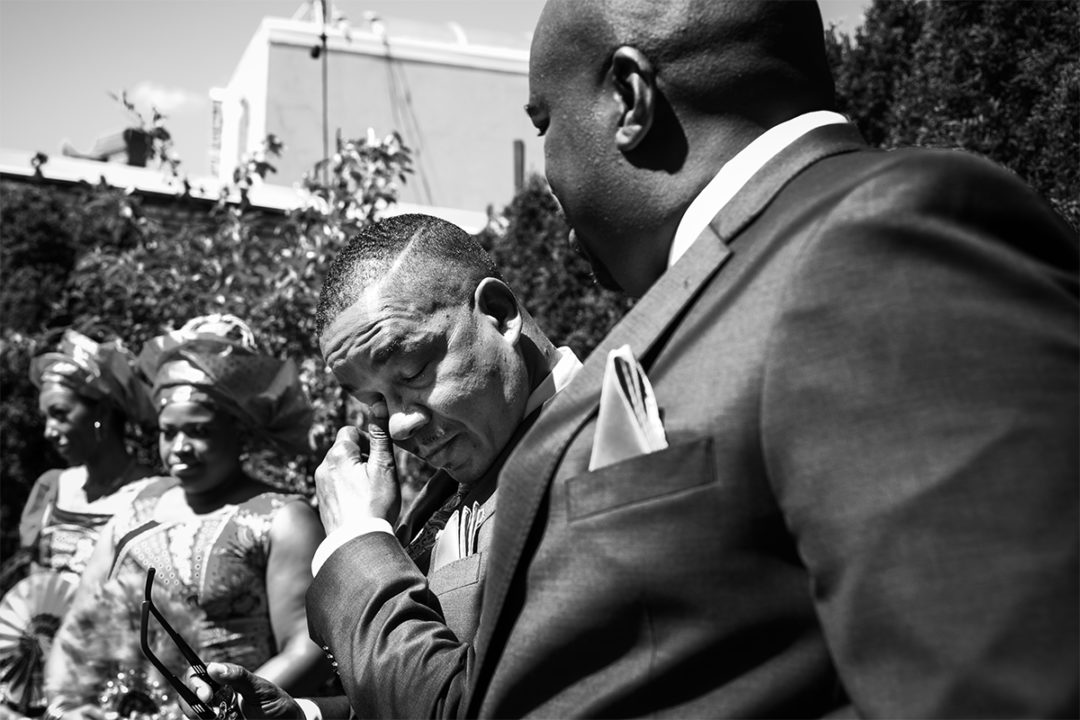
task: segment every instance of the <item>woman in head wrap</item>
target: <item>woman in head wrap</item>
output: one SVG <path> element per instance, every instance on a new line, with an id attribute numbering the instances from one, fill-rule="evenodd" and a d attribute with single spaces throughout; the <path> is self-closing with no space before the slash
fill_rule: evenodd
<path id="1" fill-rule="evenodd" d="M 45 472 L 34 484 L 20 518 L 20 550 L 4 564 L 4 587 L 15 584 L 0 602 L 4 637 L 22 636 L 9 645 L 0 659 L 0 694 L 4 704 L 24 714 L 38 714 L 45 708 L 42 690 L 42 652 L 46 650 L 94 548 L 99 532 L 116 512 L 130 505 L 134 496 L 146 485 L 152 470 L 137 462 L 125 445 L 125 426 L 128 421 L 150 426 L 155 420 L 147 388 L 135 377 L 135 357 L 117 340 L 98 342 L 74 330 L 66 330 L 55 348 L 32 359 L 29 377 L 39 390 L 39 406 L 45 420 L 44 434 L 69 466 Z M 29 577 L 14 582 L 28 569 Z"/>
<path id="2" fill-rule="evenodd" d="M 315 511 L 302 497 L 282 493 L 245 473 L 240 456 L 246 441 L 264 440 L 291 454 L 306 451 L 312 412 L 292 361 L 283 362 L 258 352 L 250 329 L 239 319 L 227 315 L 196 318 L 179 330 L 151 340 L 140 355 L 140 365 L 153 382 L 153 400 L 158 412 L 160 457 L 171 475 L 156 479 L 136 496 L 130 509 L 116 515 L 104 532 L 73 605 L 77 608 L 95 604 L 95 595 L 108 580 L 125 579 L 139 589 L 149 567 L 157 568 L 155 585 L 199 608 L 206 617 L 185 633 L 204 661 L 225 660 L 238 663 L 297 693 L 309 692 L 325 679 L 328 669 L 320 651 L 308 638 L 304 597 L 311 579 L 310 560 L 324 533 Z M 93 697 L 78 697 L 69 690 L 82 662 L 77 643 L 66 641 L 76 629 L 71 613 L 54 642 L 45 682 L 51 698 L 47 717 L 94 717 Z"/>
<path id="3" fill-rule="evenodd" d="M 80 574 L 91 554 L 98 531 L 117 510 L 127 506 L 144 483 L 133 482 L 152 474 L 150 469 L 138 463 L 125 447 L 124 432 L 127 420 L 144 425 L 153 425 L 154 414 L 146 388 L 134 373 L 134 358 L 119 340 L 99 343 L 73 330 L 65 331 L 56 350 L 37 356 L 31 362 L 30 378 L 39 390 L 39 407 L 45 419 L 45 436 L 69 465 L 67 469 L 46 471 L 35 483 L 20 520 L 20 544 L 32 550 L 34 567 Z"/>

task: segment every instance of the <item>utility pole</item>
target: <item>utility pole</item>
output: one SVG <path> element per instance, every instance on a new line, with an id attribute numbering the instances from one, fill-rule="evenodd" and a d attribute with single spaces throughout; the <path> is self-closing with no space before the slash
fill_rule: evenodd
<path id="1" fill-rule="evenodd" d="M 321 23 L 320 44 L 311 49 L 311 57 L 321 60 L 322 124 L 323 156 L 323 186 L 329 185 L 329 129 L 328 106 L 328 58 L 327 45 L 328 39 L 327 28 L 328 6 L 329 0 L 319 0 L 319 19 Z"/>

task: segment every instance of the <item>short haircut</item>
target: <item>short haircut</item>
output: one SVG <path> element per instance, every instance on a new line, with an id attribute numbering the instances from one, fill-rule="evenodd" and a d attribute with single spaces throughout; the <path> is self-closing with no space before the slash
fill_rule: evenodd
<path id="1" fill-rule="evenodd" d="M 316 312 L 316 331 L 319 338 L 340 314 L 354 304 L 367 288 L 391 277 L 403 287 L 413 288 L 429 304 L 431 310 L 455 304 L 472 304 L 475 287 L 486 277 L 502 278 L 490 256 L 473 237 L 456 225 L 436 217 L 420 214 L 402 214 L 373 223 L 352 238 L 334 259 L 325 277 Z"/>

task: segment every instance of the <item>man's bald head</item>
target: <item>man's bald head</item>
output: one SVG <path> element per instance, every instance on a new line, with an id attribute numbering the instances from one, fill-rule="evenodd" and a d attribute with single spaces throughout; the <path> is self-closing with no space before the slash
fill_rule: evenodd
<path id="1" fill-rule="evenodd" d="M 452 305 L 468 305 L 472 303 L 474 291 L 483 279 L 489 277 L 502 278 L 488 254 L 470 235 L 456 225 L 432 216 L 406 213 L 374 223 L 353 237 L 338 254 L 328 270 L 317 306 L 316 330 L 320 338 L 341 312 L 353 305 L 368 288 L 385 281 L 404 289 L 415 288 L 414 299 L 434 310 Z"/>
<path id="2" fill-rule="evenodd" d="M 557 55 L 563 67 L 579 67 L 600 77 L 607 72 L 615 49 L 626 46 L 637 48 L 653 63 L 659 86 L 673 107 L 705 115 L 742 113 L 766 127 L 807 111 L 834 108 L 833 82 L 825 54 L 821 15 L 815 0 L 549 0 L 540 20 L 534 52 Z"/>
<path id="3" fill-rule="evenodd" d="M 544 138 L 546 177 L 574 232 L 573 241 L 588 254 L 599 280 L 638 297 L 666 270 L 670 244 L 685 210 L 724 165 L 768 129 L 808 112 L 833 109 L 833 82 L 826 61 L 820 13 L 813 0 L 548 0 L 535 31 L 530 60 L 530 93 L 526 113 Z"/>

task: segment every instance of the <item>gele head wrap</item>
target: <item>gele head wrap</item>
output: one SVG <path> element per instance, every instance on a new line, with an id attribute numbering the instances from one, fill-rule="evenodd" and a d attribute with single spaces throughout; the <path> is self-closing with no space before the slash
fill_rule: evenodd
<path id="1" fill-rule="evenodd" d="M 135 372 L 135 357 L 119 339 L 99 343 L 76 331 L 69 329 L 63 333 L 56 349 L 33 358 L 30 367 L 30 378 L 34 385 L 43 390 L 52 385 L 67 387 L 78 395 L 93 400 L 110 402 L 134 422 L 153 426 L 156 422 L 156 412 L 152 405 L 148 389 Z"/>
<path id="2" fill-rule="evenodd" d="M 295 364 L 290 360 L 283 361 L 262 353 L 257 346 L 252 331 L 243 321 L 231 315 L 219 314 L 195 318 L 179 329 L 148 341 L 140 354 L 139 364 L 146 376 L 152 380 L 154 406 L 159 410 L 166 405 L 179 402 L 195 402 L 212 405 L 232 415 L 250 432 L 286 452 L 299 453 L 309 450 L 307 437 L 313 417 L 312 409 L 301 384 Z"/>

